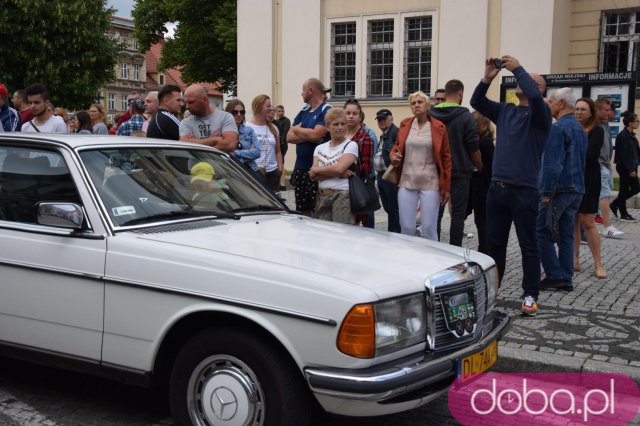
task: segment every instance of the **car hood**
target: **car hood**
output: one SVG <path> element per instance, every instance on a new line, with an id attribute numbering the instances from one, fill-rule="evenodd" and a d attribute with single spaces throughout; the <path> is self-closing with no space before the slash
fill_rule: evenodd
<path id="1" fill-rule="evenodd" d="M 429 276 L 464 261 L 462 248 L 430 241 L 420 238 L 373 230 L 318 220 L 291 214 L 273 215 L 244 216 L 238 221 L 217 221 L 217 226 L 174 232 L 155 233 L 151 228 L 143 234 L 137 234 L 137 238 L 213 252 L 250 258 L 257 270 L 261 262 L 293 269 L 299 280 L 307 271 L 365 287 L 382 298 L 424 290 L 424 282 Z M 491 259 L 477 252 L 471 252 L 470 258 L 485 268 L 492 265 Z"/>

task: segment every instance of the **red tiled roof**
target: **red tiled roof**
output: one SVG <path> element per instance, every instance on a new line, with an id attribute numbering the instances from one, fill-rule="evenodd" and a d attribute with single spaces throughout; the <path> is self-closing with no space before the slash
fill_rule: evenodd
<path id="1" fill-rule="evenodd" d="M 145 54 L 146 59 L 147 81 L 147 86 L 154 89 L 160 86 L 153 76 L 159 72 L 157 66 L 160 60 L 162 48 L 165 40 L 161 40 L 152 46 Z M 183 81 L 181 77 L 181 72 L 175 68 L 162 70 L 166 84 L 171 84 L 176 85 L 183 90 L 188 86 Z M 218 83 L 196 83 L 205 87 L 210 95 L 217 97 L 222 97 L 222 93 L 218 90 L 221 85 Z"/>

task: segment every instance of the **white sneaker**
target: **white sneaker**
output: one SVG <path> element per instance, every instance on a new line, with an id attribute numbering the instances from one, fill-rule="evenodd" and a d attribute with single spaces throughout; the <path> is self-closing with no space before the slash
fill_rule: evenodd
<path id="1" fill-rule="evenodd" d="M 607 228 L 603 229 L 600 233 L 602 236 L 609 238 L 621 238 L 624 234 L 624 232 L 620 231 L 612 225 Z"/>

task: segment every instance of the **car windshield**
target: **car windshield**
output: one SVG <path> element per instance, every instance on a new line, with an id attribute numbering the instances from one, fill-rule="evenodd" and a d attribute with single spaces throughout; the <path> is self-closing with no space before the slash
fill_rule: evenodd
<path id="1" fill-rule="evenodd" d="M 79 154 L 108 214 L 115 226 L 126 226 L 185 217 L 215 215 L 225 217 L 235 217 L 236 212 L 285 210 L 255 179 L 249 177 L 242 167 L 227 155 L 198 149 L 146 148 L 129 148 L 86 149 Z"/>

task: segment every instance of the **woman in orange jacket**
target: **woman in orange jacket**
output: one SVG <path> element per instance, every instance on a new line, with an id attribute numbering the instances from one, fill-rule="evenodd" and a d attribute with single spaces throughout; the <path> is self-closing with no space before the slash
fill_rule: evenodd
<path id="1" fill-rule="evenodd" d="M 414 116 L 402 120 L 396 143 L 390 153 L 391 164 L 397 168 L 398 201 L 401 230 L 403 234 L 414 235 L 416 227 L 416 210 L 420 205 L 421 213 L 421 224 L 423 236 L 431 240 L 437 241 L 437 224 L 439 205 L 449 202 L 451 181 L 451 154 L 445 125 L 428 114 L 429 99 L 421 90 L 409 95 L 409 103 Z"/>

